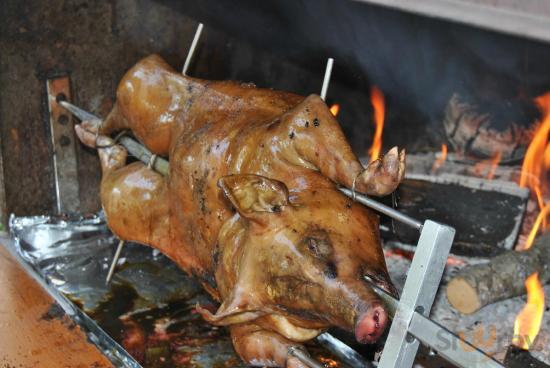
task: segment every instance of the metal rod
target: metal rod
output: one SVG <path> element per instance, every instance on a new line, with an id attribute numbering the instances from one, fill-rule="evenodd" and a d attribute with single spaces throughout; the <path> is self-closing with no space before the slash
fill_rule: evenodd
<path id="1" fill-rule="evenodd" d="M 337 358 L 350 367 L 374 368 L 374 365 L 353 349 L 327 332 L 318 335 L 316 339 L 318 343 L 333 353 Z"/>
<path id="2" fill-rule="evenodd" d="M 374 200 L 360 193 L 355 193 L 355 197 L 356 201 L 362 204 L 397 220 L 420 231 L 422 230 L 422 223 L 392 208 Z M 65 101 L 61 101 L 60 104 L 81 120 L 86 120 L 99 119 L 98 117 L 80 108 Z M 350 189 L 344 188 L 339 188 L 341 192 L 353 199 L 353 193 Z M 160 166 L 164 167 L 168 167 L 168 161 L 161 158 L 157 158 L 156 162 L 160 163 Z M 127 142 L 132 139 L 128 138 L 126 140 L 121 142 L 124 146 L 130 150 L 132 154 L 136 154 L 136 152 L 132 152 Z M 144 163 L 148 163 L 150 156 L 147 156 L 142 158 L 138 156 Z"/>
<path id="3" fill-rule="evenodd" d="M 293 346 L 291 346 L 288 350 L 288 354 L 296 358 L 306 365 L 312 368 L 326 368 L 324 365 L 312 358 L 305 352 L 301 349 L 297 347 Z"/>
<path id="4" fill-rule="evenodd" d="M 64 100 L 60 100 L 58 103 L 70 112 L 80 120 L 82 121 L 89 120 L 100 120 L 100 118 L 74 105 Z"/>
<path id="5" fill-rule="evenodd" d="M 414 312 L 409 327 L 409 333 L 418 339 L 421 343 L 434 349 L 441 357 L 459 367 L 466 368 L 505 368 L 502 364 L 486 354 L 473 345 L 466 341 L 461 339 L 444 327 L 418 313 Z"/>
<path id="6" fill-rule="evenodd" d="M 115 268 L 121 253 L 123 247 L 125 242 L 124 240 L 120 240 L 119 242 L 109 269 L 106 279 L 106 284 L 110 284 L 109 283 L 113 275 L 114 271 Z"/>
<path id="7" fill-rule="evenodd" d="M 392 218 L 416 229 L 421 231 L 423 226 L 422 223 L 407 215 L 402 213 L 401 212 L 374 200 L 362 194 L 356 192 L 355 197 L 356 201 L 362 204 L 386 215 Z M 349 189 L 340 187 L 339 190 L 352 199 L 354 197 L 353 192 Z"/>
<path id="8" fill-rule="evenodd" d="M 320 95 L 321 99 L 325 100 L 328 89 L 330 82 L 332 71 L 334 60 L 333 58 L 328 58 L 327 62 L 326 67 L 324 78 Z"/>
<path id="9" fill-rule="evenodd" d="M 189 50 L 183 67 L 182 72 L 183 75 L 187 75 L 187 72 L 191 62 L 196 47 L 200 38 L 203 28 L 203 23 L 199 23 Z"/>

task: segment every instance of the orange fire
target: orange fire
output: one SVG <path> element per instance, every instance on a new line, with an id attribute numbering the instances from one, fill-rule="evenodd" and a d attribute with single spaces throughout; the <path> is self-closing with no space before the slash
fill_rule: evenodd
<path id="1" fill-rule="evenodd" d="M 497 168 L 500 162 L 502 155 L 500 151 L 498 151 L 491 159 L 490 163 L 490 167 L 487 177 L 488 180 L 492 180 L 493 179 Z"/>
<path id="2" fill-rule="evenodd" d="M 446 160 L 447 155 L 448 151 L 448 148 L 446 144 L 442 144 L 441 148 L 441 152 L 439 157 L 437 159 L 433 164 L 432 169 L 431 168 L 432 173 L 438 170 L 443 165 Z"/>
<path id="3" fill-rule="evenodd" d="M 533 244 L 536 236 L 540 228 L 545 229 L 547 225 L 546 219 L 550 212 L 550 204 L 545 204 L 544 195 L 548 187 L 548 179 L 547 175 L 550 168 L 550 146 L 548 141 L 550 130 L 550 92 L 535 99 L 543 115 L 542 119 L 526 152 L 522 168 L 519 186 L 529 188 L 535 195 L 540 211 L 526 241 L 525 249 L 529 249 Z M 527 351 L 539 332 L 545 307 L 544 292 L 536 271 L 535 273 L 528 277 L 525 283 L 527 291 L 527 302 L 516 318 L 514 326 L 514 337 L 512 343 Z"/>
<path id="4" fill-rule="evenodd" d="M 548 187 L 546 172 L 550 166 L 550 148 L 548 142 L 548 137 L 550 133 L 550 93 L 547 93 L 535 99 L 535 101 L 543 114 L 543 118 L 539 126 L 536 130 L 533 138 L 526 152 L 522 168 L 520 180 L 520 186 L 529 188 L 535 192 Z"/>
<path id="5" fill-rule="evenodd" d="M 340 108 L 340 105 L 338 104 L 333 104 L 330 108 L 330 112 L 335 116 L 337 116 L 339 112 Z"/>
<path id="6" fill-rule="evenodd" d="M 337 368 L 339 367 L 338 363 L 334 360 L 329 358 L 321 357 L 321 355 L 318 359 L 325 367 L 330 368 Z"/>
<path id="7" fill-rule="evenodd" d="M 540 212 L 528 237 L 526 244 L 526 248 L 531 247 L 539 230 L 545 230 L 548 226 L 547 218 L 549 209 L 544 200 L 544 194 L 548 187 L 548 171 L 550 168 L 550 146 L 549 142 L 550 126 L 550 92 L 534 99 L 539 107 L 543 116 L 542 120 L 535 132 L 532 140 L 527 149 L 522 167 L 519 186 L 529 188 L 536 197 Z"/>
<path id="8" fill-rule="evenodd" d="M 539 229 L 541 224 L 546 218 L 550 213 L 550 204 L 544 207 L 538 215 L 532 228 L 529 234 L 528 238 L 526 242 L 525 249 L 529 249 L 532 245 L 534 241 Z"/>
<path id="9" fill-rule="evenodd" d="M 371 147 L 368 152 L 369 153 L 371 162 L 377 159 L 380 155 L 382 147 L 382 136 L 384 123 L 385 113 L 385 101 L 383 93 L 377 87 L 373 86 L 371 89 L 371 103 L 373 107 L 374 113 L 375 132 L 373 142 Z"/>
<path id="10" fill-rule="evenodd" d="M 527 291 L 527 303 L 517 316 L 514 325 L 514 336 L 512 342 L 515 345 L 528 351 L 530 346 L 534 341 L 540 329 L 545 306 L 544 293 L 541 283 L 538 277 L 538 272 L 536 272 L 527 278 L 525 284 Z"/>
<path id="11" fill-rule="evenodd" d="M 500 151 L 498 151 L 489 159 L 484 160 L 477 162 L 474 166 L 474 171 L 477 176 L 483 176 L 489 180 L 493 180 L 498 166 L 501 160 L 502 155 Z"/>

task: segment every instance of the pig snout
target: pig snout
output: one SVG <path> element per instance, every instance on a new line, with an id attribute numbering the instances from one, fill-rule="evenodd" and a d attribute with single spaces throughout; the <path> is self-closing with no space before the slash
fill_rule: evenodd
<path id="1" fill-rule="evenodd" d="M 367 311 L 359 316 L 355 325 L 355 335 L 357 342 L 365 344 L 374 342 L 384 333 L 388 319 L 387 311 L 379 304 L 375 304 L 367 309 Z"/>

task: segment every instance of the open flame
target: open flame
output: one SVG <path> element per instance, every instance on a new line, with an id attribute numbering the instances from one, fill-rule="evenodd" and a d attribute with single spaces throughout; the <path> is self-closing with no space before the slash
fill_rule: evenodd
<path id="1" fill-rule="evenodd" d="M 484 160 L 477 162 L 474 166 L 474 171 L 478 177 L 484 177 L 488 180 L 493 180 L 498 166 L 500 162 L 502 157 L 502 152 L 498 151 L 489 159 Z"/>
<path id="2" fill-rule="evenodd" d="M 488 172 L 487 177 L 488 180 L 492 180 L 494 177 L 497 168 L 501 160 L 502 156 L 501 152 L 497 151 L 490 161 L 490 167 Z"/>
<path id="3" fill-rule="evenodd" d="M 329 108 L 331 109 L 329 109 L 331 113 L 335 116 L 337 116 L 339 112 L 340 108 L 340 105 L 338 104 L 334 104 Z"/>
<path id="4" fill-rule="evenodd" d="M 532 246 L 536 236 L 540 227 L 541 223 L 543 223 L 546 218 L 550 213 L 550 204 L 549 204 L 544 207 L 538 215 L 526 241 L 525 249 L 529 249 Z"/>
<path id="5" fill-rule="evenodd" d="M 550 147 L 548 143 L 548 137 L 550 133 L 550 92 L 534 99 L 543 114 L 543 119 L 534 133 L 534 136 L 526 152 L 521 172 L 520 181 L 520 186 L 529 188 L 537 195 L 540 209 L 544 207 L 542 197 L 544 193 L 542 189 L 548 188 L 548 179 L 546 175 L 550 165 Z"/>
<path id="6" fill-rule="evenodd" d="M 372 107 L 373 105 L 374 115 L 375 131 L 372 145 L 368 152 L 370 156 L 370 160 L 371 162 L 377 159 L 380 155 L 382 147 L 382 136 L 384 123 L 385 113 L 385 101 L 383 93 L 377 87 L 373 86 L 370 94 Z"/>
<path id="7" fill-rule="evenodd" d="M 530 345 L 533 343 L 540 329 L 545 306 L 544 293 L 537 271 L 527 278 L 525 284 L 527 291 L 527 302 L 516 318 L 514 325 L 514 336 L 512 342 L 515 345 L 525 350 L 529 350 Z"/>
<path id="8" fill-rule="evenodd" d="M 436 172 L 444 163 L 446 161 L 448 150 L 448 148 L 446 144 L 442 144 L 440 154 L 436 161 L 433 164 L 431 169 L 432 173 Z"/>
<path id="9" fill-rule="evenodd" d="M 547 224 L 546 218 L 550 213 L 550 204 L 546 204 L 544 200 L 545 191 L 548 187 L 548 171 L 550 167 L 550 146 L 548 141 L 550 132 L 550 92 L 534 99 L 542 112 L 543 118 L 535 132 L 532 140 L 527 149 L 523 163 L 520 179 L 519 186 L 529 188 L 535 195 L 540 211 L 530 232 L 525 245 L 525 249 L 532 247 L 537 234 L 540 229 L 546 229 Z M 545 306 L 544 291 L 538 276 L 538 271 L 527 278 L 525 284 L 527 291 L 527 303 L 517 316 L 515 322 L 513 344 L 527 351 L 539 332 Z"/>
<path id="10" fill-rule="evenodd" d="M 550 204 L 546 204 L 544 200 L 544 192 L 548 187 L 548 172 L 550 168 L 550 146 L 549 142 L 550 126 L 550 92 L 536 98 L 535 101 L 543 114 L 543 118 L 535 132 L 532 140 L 527 149 L 522 167 L 519 186 L 529 188 L 536 197 L 540 212 L 528 237 L 525 248 L 530 248 L 539 230 L 545 230 L 548 226 L 547 219 Z"/>

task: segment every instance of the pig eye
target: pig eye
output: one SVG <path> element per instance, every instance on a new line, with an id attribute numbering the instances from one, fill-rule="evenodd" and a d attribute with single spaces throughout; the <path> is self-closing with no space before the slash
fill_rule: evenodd
<path id="1" fill-rule="evenodd" d="M 317 257 L 327 257 L 331 255 L 332 249 L 330 243 L 324 239 L 321 239 L 313 237 L 308 237 L 304 239 L 304 242 L 310 252 L 314 254 Z"/>

